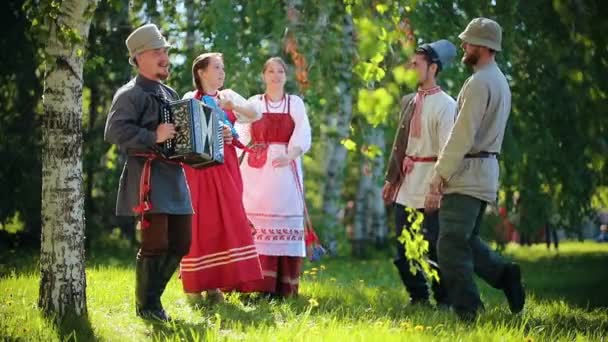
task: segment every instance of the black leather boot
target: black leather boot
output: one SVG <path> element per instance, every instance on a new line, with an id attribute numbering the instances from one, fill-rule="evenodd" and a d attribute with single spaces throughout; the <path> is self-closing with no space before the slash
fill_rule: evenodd
<path id="1" fill-rule="evenodd" d="M 521 312 L 525 304 L 525 293 L 522 282 L 520 266 L 514 263 L 510 263 L 504 266 L 501 279 L 501 287 L 507 299 L 511 312 L 515 314 Z"/>
<path id="2" fill-rule="evenodd" d="M 425 277 L 420 270 L 415 275 L 411 273 L 409 267 L 409 263 L 404 259 L 397 259 L 393 261 L 399 272 L 400 277 L 408 292 L 410 296 L 410 304 L 430 304 L 429 299 L 429 292 Z"/>
<path id="3" fill-rule="evenodd" d="M 159 290 L 161 281 L 160 274 L 161 267 L 164 257 L 138 257 L 136 264 L 136 313 L 140 318 L 163 321 L 169 321 L 170 319 L 160 304 Z"/>
<path id="4" fill-rule="evenodd" d="M 437 307 L 441 309 L 449 309 L 450 305 L 447 290 L 440 281 L 438 282 L 434 280 L 433 280 L 431 285 L 433 292 L 433 296 L 436 302 Z"/>
<path id="5" fill-rule="evenodd" d="M 168 254 L 164 256 L 163 255 L 158 277 L 159 283 L 157 290 L 157 296 L 155 297 L 156 301 L 155 305 L 162 308 L 162 305 L 160 299 L 168 283 L 171 279 L 176 270 L 179 266 L 181 259 L 182 258 L 171 254 Z"/>

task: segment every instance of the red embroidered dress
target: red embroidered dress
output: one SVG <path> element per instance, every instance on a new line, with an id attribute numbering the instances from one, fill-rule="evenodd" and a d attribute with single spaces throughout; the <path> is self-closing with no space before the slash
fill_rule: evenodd
<path id="1" fill-rule="evenodd" d="M 252 231 L 246 216 L 242 202 L 243 185 L 235 147 L 231 144 L 225 144 L 225 164 L 202 169 L 196 169 L 186 166 L 184 168 L 190 189 L 194 211 L 192 231 L 192 241 L 189 253 L 181 260 L 181 276 L 185 293 L 197 293 L 209 289 L 234 287 L 241 283 L 262 278 L 260 264 L 252 236 Z M 226 111 L 228 118 L 233 124 L 236 120 L 236 115 L 231 111 Z M 193 96 L 200 99 L 200 95 L 197 91 Z"/>

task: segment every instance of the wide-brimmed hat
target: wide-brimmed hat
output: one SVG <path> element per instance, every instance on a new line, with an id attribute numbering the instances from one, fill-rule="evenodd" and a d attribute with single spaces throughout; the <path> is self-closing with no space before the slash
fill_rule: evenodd
<path id="1" fill-rule="evenodd" d="M 491 19 L 481 17 L 473 19 L 458 37 L 466 43 L 486 47 L 496 51 L 501 51 L 502 29 L 499 24 Z"/>
<path id="2" fill-rule="evenodd" d="M 135 56 L 140 53 L 149 50 L 161 48 L 167 48 L 171 46 L 169 45 L 155 24 L 146 24 L 134 30 L 128 37 L 125 42 L 129 52 L 129 62 L 131 65 L 135 65 Z"/>

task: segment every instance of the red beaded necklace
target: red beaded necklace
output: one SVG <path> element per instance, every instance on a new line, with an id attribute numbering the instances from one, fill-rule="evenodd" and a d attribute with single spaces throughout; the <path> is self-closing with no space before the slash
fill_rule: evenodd
<path id="1" fill-rule="evenodd" d="M 278 109 L 282 107 L 282 111 L 279 112 L 281 113 L 285 113 L 286 111 L 287 103 L 286 98 L 286 94 L 284 93 L 282 98 L 280 102 L 275 106 L 272 105 L 267 94 L 264 94 L 264 99 L 266 108 L 266 112 L 271 112 L 270 109 L 271 108 L 274 110 Z M 276 112 L 278 111 L 274 111 L 272 112 Z"/>

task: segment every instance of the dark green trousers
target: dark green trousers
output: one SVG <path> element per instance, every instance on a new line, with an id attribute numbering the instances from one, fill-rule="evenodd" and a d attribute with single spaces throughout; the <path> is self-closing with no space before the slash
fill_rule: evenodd
<path id="1" fill-rule="evenodd" d="M 484 243 L 479 237 L 479 229 L 487 203 L 481 200 L 470 196 L 459 194 L 447 194 L 442 197 L 439 215 L 440 229 L 437 248 L 439 266 L 441 270 L 442 282 L 446 288 L 453 308 L 459 316 L 474 317 L 479 310 L 483 308 L 478 289 L 472 275 L 476 274 L 496 289 L 501 287 L 500 283 L 503 270 L 506 264 L 504 260 Z"/>

